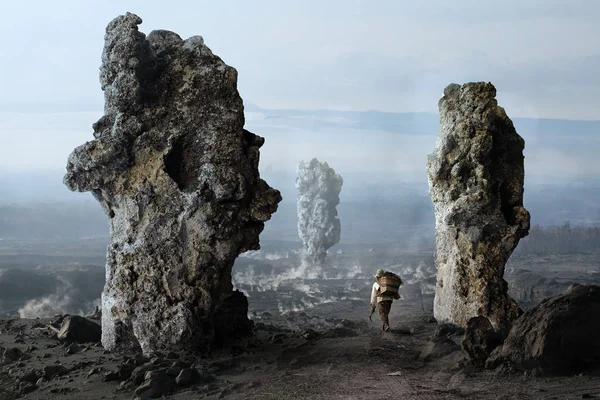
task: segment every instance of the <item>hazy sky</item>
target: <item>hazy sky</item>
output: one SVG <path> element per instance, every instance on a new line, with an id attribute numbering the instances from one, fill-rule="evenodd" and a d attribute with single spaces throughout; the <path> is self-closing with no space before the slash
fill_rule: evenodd
<path id="1" fill-rule="evenodd" d="M 511 116 L 600 119 L 600 1 L 588 0 L 457 0 L 402 1 L 398 0 L 308 0 L 298 1 L 276 0 L 162 1 L 84 0 L 32 0 L 28 1 L 2 1 L 0 7 L 0 105 L 11 103 L 50 103 L 87 108 L 101 107 L 103 97 L 97 80 L 105 26 L 112 18 L 127 11 L 136 12 L 144 21 L 140 29 L 146 33 L 158 28 L 172 30 L 184 37 L 202 35 L 211 49 L 239 71 L 239 87 L 244 99 L 269 108 L 320 108 L 397 111 L 437 111 L 437 102 L 444 87 L 449 83 L 482 80 L 490 81 L 498 87 L 500 100 Z"/>
<path id="2" fill-rule="evenodd" d="M 239 89 L 244 100 L 266 108 L 284 108 L 437 112 L 437 103 L 444 88 L 448 83 L 484 80 L 496 84 L 500 104 L 505 107 L 510 117 L 535 117 L 600 120 L 600 0 L 506 0 L 501 2 L 484 0 L 440 0 L 418 1 L 384 0 L 252 0 L 129 1 L 119 0 L 33 0 L 28 1 L 0 1 L 0 169 L 63 168 L 68 155 L 75 146 L 92 139 L 91 126 L 101 115 L 103 99 L 98 76 L 105 26 L 115 17 L 128 11 L 138 14 L 144 21 L 140 28 L 145 34 L 156 28 L 172 30 L 184 37 L 202 35 L 211 50 L 239 71 Z M 272 137 L 278 132 L 258 132 L 274 145 L 284 137 Z M 404 155 L 415 149 L 401 147 L 392 155 L 409 163 Z M 410 161 L 414 169 L 421 169 L 421 162 Z M 265 161 L 269 160 L 269 149 L 264 147 Z"/>

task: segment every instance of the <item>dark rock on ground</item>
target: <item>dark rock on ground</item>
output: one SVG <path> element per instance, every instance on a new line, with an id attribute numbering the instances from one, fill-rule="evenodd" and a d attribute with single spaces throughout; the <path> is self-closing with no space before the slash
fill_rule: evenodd
<path id="1" fill-rule="evenodd" d="M 494 349 L 501 345 L 504 339 L 504 335 L 494 329 L 489 319 L 483 316 L 477 316 L 469 320 L 467 326 L 462 344 L 462 348 L 469 356 L 472 362 L 476 365 L 483 366 L 485 362 Z"/>
<path id="2" fill-rule="evenodd" d="M 167 369 L 158 369 L 160 370 L 150 371 L 145 374 L 144 381 L 135 391 L 135 395 L 142 399 L 159 398 L 172 392 L 175 387 L 175 378 L 167 374 Z"/>
<path id="3" fill-rule="evenodd" d="M 44 372 L 37 370 L 33 369 L 28 371 L 18 379 L 25 382 L 35 383 L 42 377 L 43 373 Z"/>
<path id="4" fill-rule="evenodd" d="M 308 341 L 313 341 L 319 339 L 321 335 L 320 333 L 312 329 L 306 329 L 300 336 L 300 337 Z"/>
<path id="5" fill-rule="evenodd" d="M 220 305 L 216 309 L 213 317 L 215 333 L 215 345 L 220 346 L 245 337 L 251 336 L 254 328 L 254 323 L 248 319 L 248 300 L 244 294 L 238 290 L 236 290 L 226 297 Z"/>
<path id="6" fill-rule="evenodd" d="M 434 334 L 434 339 L 437 339 L 443 337 L 459 336 L 464 335 L 465 329 L 461 327 L 457 326 L 453 324 L 444 323 L 438 325 Z"/>
<path id="7" fill-rule="evenodd" d="M 161 367 L 151 363 L 147 363 L 142 365 L 135 368 L 132 372 L 130 378 L 133 383 L 137 385 L 139 385 L 143 383 L 146 373 L 157 369 Z"/>
<path id="8" fill-rule="evenodd" d="M 43 372 L 43 376 L 46 380 L 50 380 L 54 378 L 55 377 L 64 375 L 68 373 L 69 371 L 70 370 L 62 365 L 58 364 L 56 365 L 49 365 L 44 367 Z"/>
<path id="9" fill-rule="evenodd" d="M 570 374 L 600 367 L 600 297 L 600 286 L 592 285 L 579 285 L 570 288 L 565 294 L 547 299 L 535 307 L 525 312 L 514 324 L 503 345 L 494 351 L 486 363 L 486 368 L 494 369 L 503 364 L 509 364 L 518 370 L 530 370 L 538 368 L 545 373 L 559 373 Z"/>
<path id="10" fill-rule="evenodd" d="M 70 343 L 82 343 L 99 342 L 101 339 L 101 326 L 97 323 L 81 316 L 73 315 L 67 315 L 62 320 L 60 329 L 58 333 L 58 339 Z"/>
<path id="11" fill-rule="evenodd" d="M 196 383 L 200 381 L 201 376 L 197 369 L 193 368 L 187 368 L 182 370 L 177 376 L 176 379 L 176 383 L 178 387 L 186 387 Z"/>
<path id="12" fill-rule="evenodd" d="M 2 355 L 2 359 L 7 361 L 10 362 L 18 361 L 24 354 L 19 348 L 6 348 L 3 353 Z"/>
<path id="13" fill-rule="evenodd" d="M 37 387 L 35 383 L 25 382 L 21 382 L 20 386 L 19 384 L 19 389 L 20 393 L 25 394 L 31 393 L 37 389 Z"/>

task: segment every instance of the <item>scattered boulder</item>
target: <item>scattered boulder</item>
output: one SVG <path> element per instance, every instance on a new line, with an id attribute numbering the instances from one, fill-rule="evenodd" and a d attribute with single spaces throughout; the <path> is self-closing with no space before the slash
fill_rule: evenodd
<path id="1" fill-rule="evenodd" d="M 176 383 L 178 387 L 186 387 L 196 383 L 200 381 L 201 376 L 197 369 L 193 368 L 187 368 L 182 370 L 177 376 L 176 379 Z"/>
<path id="2" fill-rule="evenodd" d="M 2 359 L 8 362 L 13 362 L 17 361 L 23 357 L 25 353 L 21 350 L 20 349 L 15 347 L 16 348 L 6 348 L 3 353 L 2 355 Z"/>
<path id="3" fill-rule="evenodd" d="M 44 367 L 43 372 L 43 378 L 47 380 L 51 380 L 55 377 L 64 375 L 68 373 L 69 369 L 59 364 L 55 364 L 57 365 L 49 365 Z"/>
<path id="4" fill-rule="evenodd" d="M 145 380 L 135 391 L 135 395 L 139 397 L 142 400 L 144 399 L 159 398 L 172 392 L 175 387 L 175 378 L 167 374 L 167 369 L 158 369 L 160 370 L 150 371 L 145 374 Z"/>
<path id="5" fill-rule="evenodd" d="M 436 239 L 435 260 L 437 271 L 434 306 L 434 316 L 439 323 L 449 323 L 465 328 L 471 318 L 482 315 L 488 318 L 496 330 L 509 330 L 512 322 L 520 314 L 517 304 L 507 293 L 508 287 L 503 277 L 506 262 L 521 238 L 527 235 L 530 227 L 530 214 L 523 206 L 524 160 L 524 140 L 516 131 L 511 121 L 495 99 L 496 89 L 491 83 L 477 82 L 462 85 L 452 84 L 445 88 L 444 95 L 439 103 L 440 115 L 440 132 L 434 152 L 428 156 L 427 167 L 431 198 L 433 203 L 436 221 Z"/>
<path id="6" fill-rule="evenodd" d="M 92 193 L 102 206 L 109 220 L 111 243 L 107 249 L 106 283 L 102 296 L 102 344 L 107 350 L 140 348 L 144 354 L 160 351 L 189 351 L 209 349 L 215 339 L 236 331 L 225 329 L 217 332 L 213 318 L 215 310 L 232 292 L 231 272 L 236 257 L 242 252 L 259 249 L 259 235 L 282 199 L 279 191 L 271 188 L 259 175 L 259 150 L 265 140 L 244 129 L 244 105 L 237 89 L 237 71 L 226 64 L 206 46 L 202 37 L 196 36 L 184 40 L 174 32 L 159 29 L 146 35 L 137 29 L 142 20 L 136 15 L 128 13 L 114 19 L 107 25 L 100 77 L 105 99 L 105 114 L 93 125 L 94 139 L 76 148 L 69 157 L 64 183 L 70 190 Z M 242 317 L 237 312 L 231 319 L 239 326 Z"/>
<path id="7" fill-rule="evenodd" d="M 20 381 L 29 382 L 35 384 L 44 374 L 41 370 L 32 369 L 23 374 L 19 379 Z"/>
<path id="8" fill-rule="evenodd" d="M 19 392 L 22 394 L 27 394 L 32 392 L 36 390 L 38 388 L 37 387 L 35 383 L 27 382 L 21 382 L 19 385 Z"/>
<path id="9" fill-rule="evenodd" d="M 101 326 L 97 323 L 81 316 L 73 315 L 66 315 L 62 320 L 60 329 L 57 335 L 59 340 L 69 343 L 82 343 L 99 342 L 101 339 Z"/>
<path id="10" fill-rule="evenodd" d="M 137 367 L 133 370 L 131 374 L 130 379 L 134 384 L 139 385 L 143 383 L 144 379 L 145 376 L 147 372 L 158 369 L 159 367 L 151 363 L 147 363 Z"/>
<path id="11" fill-rule="evenodd" d="M 518 370 L 532 370 L 537 369 L 546 373 L 556 373 L 569 374 L 581 372 L 588 369 L 600 367 L 600 296 L 600 286 L 592 285 L 578 285 L 570 288 L 565 294 L 547 299 L 535 307 L 525 312 L 514 324 L 502 346 L 497 348 L 490 356 L 486 363 L 486 368 L 494 369 L 503 364 L 508 364 Z"/>
<path id="12" fill-rule="evenodd" d="M 76 354 L 80 352 L 86 348 L 77 344 L 79 343 L 73 342 L 66 347 L 66 351 L 64 352 L 68 355 L 71 355 Z"/>
<path id="13" fill-rule="evenodd" d="M 477 316 L 469 320 L 462 343 L 462 348 L 469 356 L 473 364 L 479 366 L 483 366 L 485 362 L 494 349 L 501 345 L 504 339 L 502 334 L 494 329 L 489 319 L 483 316 Z"/>

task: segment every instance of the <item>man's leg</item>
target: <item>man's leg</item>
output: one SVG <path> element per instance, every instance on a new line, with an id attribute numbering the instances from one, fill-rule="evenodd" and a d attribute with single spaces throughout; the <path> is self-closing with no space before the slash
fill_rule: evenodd
<path id="1" fill-rule="evenodd" d="M 389 320 L 388 316 L 391 309 L 392 301 L 386 300 L 387 301 L 382 301 L 378 303 L 378 309 L 381 320 L 382 320 L 383 324 L 382 330 L 385 331 L 389 331 L 390 327 L 389 326 Z"/>

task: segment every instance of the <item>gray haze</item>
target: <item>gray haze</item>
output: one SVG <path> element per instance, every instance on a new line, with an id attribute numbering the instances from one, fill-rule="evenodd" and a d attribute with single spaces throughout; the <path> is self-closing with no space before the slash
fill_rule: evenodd
<path id="1" fill-rule="evenodd" d="M 140 29 L 147 33 L 154 29 L 171 29 L 186 37 L 200 33 L 216 54 L 239 70 L 239 88 L 246 105 L 247 127 L 267 139 L 261 151 L 261 174 L 292 195 L 296 162 L 316 157 L 329 160 L 346 179 L 345 196 L 360 196 L 365 182 L 377 185 L 393 198 L 398 188 L 387 189 L 386 182 L 409 182 L 426 185 L 424 169 L 426 155 L 434 147 L 437 130 L 437 103 L 447 83 L 480 80 L 492 81 L 498 89 L 498 99 L 526 141 L 526 185 L 533 181 L 544 183 L 570 182 L 573 176 L 590 178 L 600 175 L 600 163 L 596 162 L 600 146 L 598 121 L 552 121 L 539 118 L 600 120 L 599 48 L 595 39 L 600 36 L 600 2 L 572 0 L 482 2 L 469 0 L 454 3 L 438 0 L 425 2 L 389 0 L 375 2 L 343 0 L 291 2 L 259 0 L 252 2 L 224 1 L 61 1 L 0 2 L 0 51 L 0 202 L 75 200 L 59 181 L 68 155 L 74 147 L 91 138 L 91 125 L 102 115 L 103 95 L 97 78 L 105 26 L 114 17 L 130 10 L 145 19 Z M 320 109 L 343 110 L 347 112 L 305 111 Z M 375 109 L 387 112 L 356 112 Z"/>

